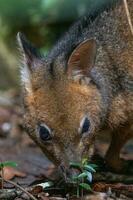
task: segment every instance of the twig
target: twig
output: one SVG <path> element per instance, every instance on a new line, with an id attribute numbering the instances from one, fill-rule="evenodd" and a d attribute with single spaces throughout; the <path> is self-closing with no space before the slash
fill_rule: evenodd
<path id="1" fill-rule="evenodd" d="M 4 176 L 4 172 L 3 167 L 4 167 L 2 163 L 2 161 L 0 162 L 1 166 L 0 168 L 1 174 L 1 187 L 3 190 L 4 182 L 3 178 Z"/>
<path id="2" fill-rule="evenodd" d="M 127 0 L 123 0 L 126 13 L 129 25 L 132 35 L 133 35 L 133 27 L 130 14 L 128 7 L 128 5 Z"/>
<path id="3" fill-rule="evenodd" d="M 34 196 L 27 191 L 19 185 L 16 183 L 12 181 L 6 180 L 4 180 L 4 181 L 13 185 L 18 188 L 25 193 L 33 200 L 37 200 Z M 3 179 L 1 178 L 0 178 L 1 181 Z"/>
<path id="4" fill-rule="evenodd" d="M 1 178 L 2 176 L 1 181 L 1 187 L 3 190 L 4 184 L 4 177 L 3 179 L 4 175 L 4 170 L 2 166 L 1 171 Z"/>
<path id="5" fill-rule="evenodd" d="M 18 196 L 20 196 L 23 192 L 19 190 L 19 191 L 14 190 L 16 189 L 2 189 L 4 190 L 0 190 L 0 199 L 5 200 L 9 200 L 14 199 Z"/>

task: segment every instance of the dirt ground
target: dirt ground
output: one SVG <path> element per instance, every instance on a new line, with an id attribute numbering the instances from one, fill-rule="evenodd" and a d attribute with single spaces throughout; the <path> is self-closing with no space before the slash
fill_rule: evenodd
<path id="1" fill-rule="evenodd" d="M 11 167 L 5 167 L 4 172 L 4 178 L 1 171 L 1 175 L 4 179 L 4 186 L 2 186 L 2 179 L 0 185 L 0 199 L 4 200 L 8 199 L 12 200 L 13 199 L 17 200 L 28 199 L 38 199 L 42 200 L 57 199 L 61 200 L 68 199 L 90 199 L 95 200 L 110 199 L 133 199 L 133 174 L 123 175 L 118 174 L 114 174 L 110 172 L 97 172 L 93 177 L 93 181 L 91 185 L 93 192 L 84 192 L 84 194 L 79 197 L 77 195 L 73 195 L 66 190 L 65 191 L 61 188 L 59 183 L 60 179 L 57 171 L 41 151 L 32 141 L 25 132 L 23 128 L 23 122 L 20 104 L 20 101 L 17 95 L 13 93 L 9 95 L 4 95 L 2 100 L 0 99 L 0 162 L 9 161 L 15 161 L 18 165 L 15 169 Z M 129 160 L 133 160 L 133 145 L 131 140 L 122 151 L 122 158 Z M 101 155 L 104 155 L 108 147 L 108 143 L 106 138 L 101 138 L 103 139 L 97 142 L 97 148 Z M 55 185 L 49 189 L 43 187 L 43 183 L 48 181 L 52 181 Z"/>

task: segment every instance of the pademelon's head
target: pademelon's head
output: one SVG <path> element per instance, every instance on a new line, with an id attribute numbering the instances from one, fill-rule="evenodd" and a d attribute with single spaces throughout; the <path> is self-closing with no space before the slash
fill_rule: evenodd
<path id="1" fill-rule="evenodd" d="M 25 39 L 23 35 L 19 34 L 18 39 L 23 57 L 23 65 L 21 69 L 21 78 L 23 90 L 23 94 L 25 109 L 25 122 L 26 128 L 29 134 L 38 145 L 39 145 L 46 155 L 55 165 L 64 167 L 62 169 L 68 170 L 70 161 L 75 161 L 80 162 L 84 157 L 88 158 L 92 142 L 100 122 L 101 102 L 101 96 L 96 86 L 92 81 L 89 74 L 92 67 L 93 68 L 96 51 L 96 44 L 94 40 L 88 40 L 84 41 L 76 47 L 68 58 L 64 58 L 63 54 L 52 60 L 52 59 L 43 58 L 33 46 Z"/>

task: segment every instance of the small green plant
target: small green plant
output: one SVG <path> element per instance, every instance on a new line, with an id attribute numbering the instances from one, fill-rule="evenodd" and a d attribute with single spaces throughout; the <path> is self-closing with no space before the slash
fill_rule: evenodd
<path id="1" fill-rule="evenodd" d="M 4 161 L 6 162 L 1 162 L 0 165 L 0 169 L 2 169 L 4 167 L 17 167 L 19 165 L 15 162 L 11 161 Z"/>
<path id="2" fill-rule="evenodd" d="M 70 167 L 78 169 L 81 173 L 73 177 L 71 181 L 75 184 L 76 184 L 77 192 L 77 197 L 79 197 L 80 193 L 80 187 L 81 189 L 82 194 L 83 196 L 83 191 L 84 189 L 90 191 L 92 191 L 90 184 L 92 181 L 92 174 L 96 172 L 96 169 L 99 167 L 95 164 L 89 163 L 87 159 L 83 159 L 81 163 L 74 162 L 70 162 Z"/>
<path id="3" fill-rule="evenodd" d="M 3 189 L 4 175 L 4 167 L 17 167 L 18 164 L 16 162 L 10 161 L 6 161 L 4 162 L 0 162 L 0 168 L 2 181 L 1 182 L 1 188 Z"/>
<path id="4" fill-rule="evenodd" d="M 88 161 L 87 159 L 83 159 L 81 163 L 75 162 L 70 162 L 70 168 L 74 168 L 79 170 L 80 172 L 80 173 L 70 178 L 69 181 L 65 182 L 65 183 L 61 181 L 58 184 L 58 188 L 56 184 L 56 183 L 50 181 L 39 184 L 38 185 L 43 187 L 44 191 L 50 191 L 47 193 L 49 193 L 56 190 L 57 188 L 66 192 L 67 190 L 67 194 L 70 193 L 74 194 L 76 190 L 77 196 L 78 197 L 79 197 L 81 193 L 82 198 L 84 190 L 92 191 L 90 184 L 92 181 L 92 177 L 98 167 L 96 164 L 88 163 Z"/>

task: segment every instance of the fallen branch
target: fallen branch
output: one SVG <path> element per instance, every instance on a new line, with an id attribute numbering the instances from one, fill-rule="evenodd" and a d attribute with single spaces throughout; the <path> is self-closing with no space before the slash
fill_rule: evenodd
<path id="1" fill-rule="evenodd" d="M 5 200 L 9 200 L 14 199 L 22 194 L 22 191 L 18 190 L 20 191 L 18 191 L 14 189 L 1 189 L 0 192 L 0 199 Z"/>
<path id="2" fill-rule="evenodd" d="M 34 196 L 27 191 L 25 191 L 27 190 L 21 187 L 21 186 L 16 183 L 12 181 L 6 180 L 4 180 L 4 181 L 13 185 L 18 188 L 25 193 L 33 200 L 37 200 Z M 1 178 L 0 178 L 1 181 L 3 179 Z"/>

